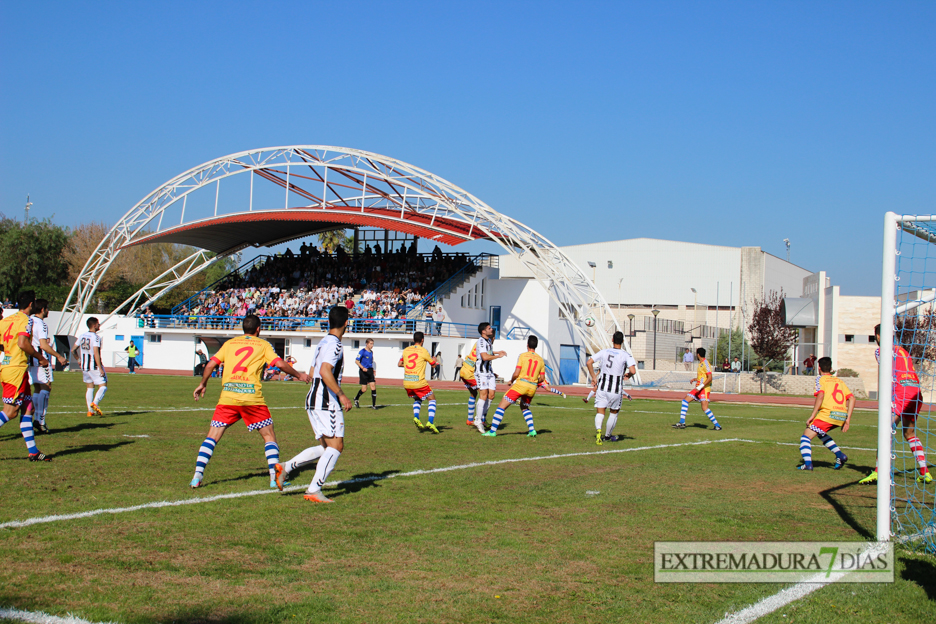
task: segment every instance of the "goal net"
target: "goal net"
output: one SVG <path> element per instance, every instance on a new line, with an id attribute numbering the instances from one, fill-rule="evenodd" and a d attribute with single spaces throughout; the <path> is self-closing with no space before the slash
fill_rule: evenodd
<path id="1" fill-rule="evenodd" d="M 936 455 L 936 423 L 934 419 L 933 401 L 936 397 L 936 317 L 934 311 L 936 296 L 936 216 L 904 216 L 888 213 L 885 222 L 882 292 L 880 363 L 879 371 L 877 535 L 879 541 L 891 539 L 912 549 L 936 554 L 936 511 L 933 504 L 936 479 L 927 484 L 921 476 L 921 459 L 932 462 Z M 894 415 L 902 409 L 905 415 L 916 407 L 920 408 L 916 420 L 901 418 L 894 424 Z M 917 378 L 921 402 L 914 407 L 912 399 Z M 911 364 L 916 377 L 909 372 Z"/>

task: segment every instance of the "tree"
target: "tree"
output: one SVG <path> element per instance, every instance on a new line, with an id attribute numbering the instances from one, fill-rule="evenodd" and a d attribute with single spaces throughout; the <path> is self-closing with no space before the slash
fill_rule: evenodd
<path id="1" fill-rule="evenodd" d="M 754 311 L 751 322 L 748 327 L 750 338 L 749 343 L 754 352 L 764 360 L 764 372 L 761 378 L 761 391 L 764 392 L 764 386 L 766 378 L 766 367 L 771 361 L 783 359 L 789 351 L 795 340 L 795 331 L 784 324 L 784 319 L 781 313 L 781 306 L 783 298 L 783 291 L 778 292 L 772 291 L 762 300 L 754 300 Z"/>
<path id="2" fill-rule="evenodd" d="M 68 244 L 70 233 L 67 228 L 55 225 L 49 220 L 31 220 L 26 224 L 0 214 L 0 261 L 0 298 L 15 299 L 20 291 L 33 289 L 38 297 L 48 299 L 53 306 L 63 303 L 68 291 L 68 268 L 63 258 L 63 252 Z"/>
<path id="3" fill-rule="evenodd" d="M 333 253 L 339 246 L 348 251 L 349 246 L 353 246 L 353 239 L 346 234 L 345 230 L 337 229 L 318 234 L 318 240 L 327 253 Z"/>
<path id="4" fill-rule="evenodd" d="M 901 346 L 910 354 L 911 358 L 917 362 L 926 362 L 931 363 L 936 362 L 936 318 L 934 318 L 934 308 L 931 306 L 921 314 L 913 312 L 895 318 L 894 337 L 894 344 Z"/>

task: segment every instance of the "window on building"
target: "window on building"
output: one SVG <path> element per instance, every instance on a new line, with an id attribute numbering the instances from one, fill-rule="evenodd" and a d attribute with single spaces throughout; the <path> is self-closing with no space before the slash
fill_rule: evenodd
<path id="1" fill-rule="evenodd" d="M 312 340 L 311 339 L 307 339 L 306 338 L 305 343 L 306 348 L 311 348 L 312 344 Z"/>
<path id="2" fill-rule="evenodd" d="M 873 335 L 869 335 L 868 338 L 868 342 L 870 343 L 874 343 L 875 341 L 875 336 Z"/>
<path id="3" fill-rule="evenodd" d="M 484 294 L 486 279 L 482 279 L 480 286 L 480 305 L 479 307 L 483 309 L 485 307 L 484 302 Z"/>
<path id="4" fill-rule="evenodd" d="M 124 336 L 122 335 L 115 335 L 115 341 L 122 341 L 124 340 Z"/>
<path id="5" fill-rule="evenodd" d="M 150 343 L 161 343 L 161 335 L 154 334 L 150 334 L 148 337 Z"/>
<path id="6" fill-rule="evenodd" d="M 412 345 L 413 344 L 412 341 L 401 341 L 401 349 L 404 349 Z"/>
<path id="7" fill-rule="evenodd" d="M 855 336 L 853 335 L 846 334 L 845 337 L 845 342 L 848 343 L 853 343 L 854 341 Z"/>
<path id="8" fill-rule="evenodd" d="M 352 343 L 353 349 L 360 349 L 360 340 L 353 340 Z"/>

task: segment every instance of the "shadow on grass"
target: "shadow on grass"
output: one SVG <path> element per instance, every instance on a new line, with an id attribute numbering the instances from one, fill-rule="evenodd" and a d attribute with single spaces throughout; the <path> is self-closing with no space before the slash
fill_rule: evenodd
<path id="1" fill-rule="evenodd" d="M 265 472 L 259 472 L 249 473 L 234 477 L 213 481 L 214 484 L 217 484 L 242 481 L 259 478 L 269 478 L 269 471 Z M 294 476 L 299 472 L 297 471 L 289 476 Z"/>
<path id="2" fill-rule="evenodd" d="M 106 452 L 126 445 L 133 444 L 133 441 L 123 441 L 111 444 L 90 444 L 66 449 L 58 452 L 53 455 L 54 458 L 59 458 L 63 456 L 78 454 L 89 452 Z"/>
<path id="3" fill-rule="evenodd" d="M 123 424 L 125 423 L 105 422 L 96 422 L 89 419 L 88 421 L 79 424 L 64 428 L 58 428 L 53 426 L 49 435 L 79 432 L 88 430 L 103 429 L 111 428 L 118 424 Z"/>
<path id="4" fill-rule="evenodd" d="M 911 559 L 905 558 L 903 561 L 905 567 L 901 574 L 901 578 L 916 584 L 926 592 L 927 596 L 930 601 L 936 601 L 936 565 L 931 561 L 919 559 Z"/>
<path id="5" fill-rule="evenodd" d="M 358 492 L 364 489 L 370 488 L 379 487 L 379 481 L 383 480 L 393 475 L 400 473 L 400 470 L 389 470 L 378 473 L 370 472 L 353 475 L 348 479 L 337 484 L 336 489 L 327 494 L 330 498 L 334 498 Z"/>
<path id="6" fill-rule="evenodd" d="M 867 527 L 858 520 L 848 508 L 839 501 L 836 495 L 844 490 L 856 487 L 863 487 L 853 483 L 848 483 L 824 490 L 820 492 L 820 496 L 830 504 L 843 521 L 847 524 L 861 536 L 866 539 L 871 540 L 876 538 L 871 528 Z M 870 506 L 874 506 L 875 503 L 873 498 L 867 498 L 866 500 L 870 501 Z"/>

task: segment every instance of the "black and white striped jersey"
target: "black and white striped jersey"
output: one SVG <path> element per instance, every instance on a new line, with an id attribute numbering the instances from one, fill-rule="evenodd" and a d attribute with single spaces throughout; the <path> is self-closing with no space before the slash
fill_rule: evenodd
<path id="1" fill-rule="evenodd" d="M 80 365 L 82 371 L 94 371 L 98 370 L 97 362 L 94 357 L 94 347 L 102 348 L 102 339 L 98 334 L 89 331 L 84 333 L 78 338 L 79 346 Z"/>
<path id="2" fill-rule="evenodd" d="M 340 402 L 336 394 L 325 385 L 321 377 L 321 368 L 324 363 L 331 364 L 333 368 L 332 372 L 339 386 L 342 380 L 343 362 L 343 347 L 340 340 L 332 334 L 327 334 L 317 346 L 313 359 L 313 378 L 312 385 L 306 399 L 306 409 L 313 410 L 333 411 L 342 409 Z"/>
<path id="3" fill-rule="evenodd" d="M 489 341 L 483 337 L 479 337 L 476 346 L 476 353 L 477 357 L 476 362 L 476 373 L 485 374 L 493 374 L 493 360 L 489 360 L 485 361 L 481 356 L 482 353 L 486 353 L 489 355 L 493 356 L 493 341 Z"/>
<path id="4" fill-rule="evenodd" d="M 49 338 L 48 327 L 46 322 L 42 319 L 33 315 L 31 318 L 32 328 L 32 346 L 38 353 L 42 354 L 44 353 L 41 349 L 40 340 Z M 39 366 L 39 362 L 37 358 L 30 356 L 29 363 L 30 366 Z"/>
<path id="5" fill-rule="evenodd" d="M 603 350 L 592 356 L 593 360 L 600 365 L 600 373 L 598 379 L 598 390 L 618 394 L 624 390 L 624 373 L 632 366 L 636 366 L 636 362 L 631 354 L 622 349 L 612 349 Z"/>

